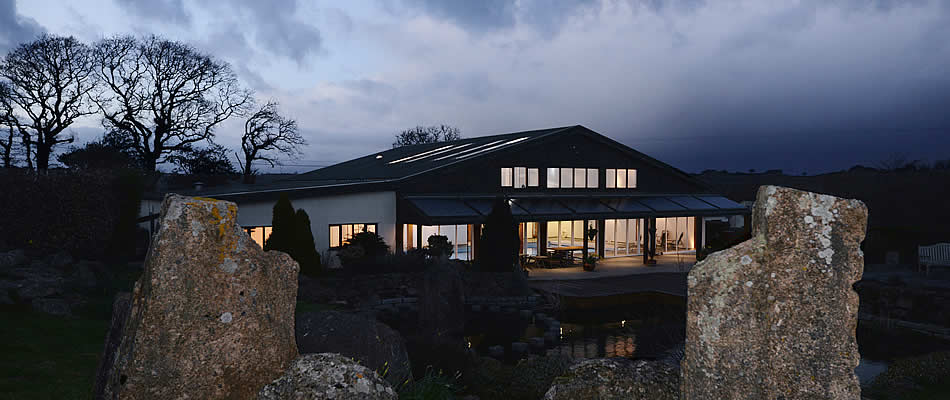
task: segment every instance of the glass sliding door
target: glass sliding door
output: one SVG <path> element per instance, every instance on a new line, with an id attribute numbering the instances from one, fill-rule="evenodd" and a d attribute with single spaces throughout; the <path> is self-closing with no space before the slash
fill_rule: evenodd
<path id="1" fill-rule="evenodd" d="M 671 217 L 669 218 L 657 218 L 657 251 L 668 253 L 674 253 L 691 252 L 695 251 L 694 225 L 695 217 Z"/>
<path id="2" fill-rule="evenodd" d="M 605 232 L 601 233 L 604 235 L 604 253 L 605 257 L 640 255 L 642 250 L 642 219 L 607 219 L 604 226 Z"/>

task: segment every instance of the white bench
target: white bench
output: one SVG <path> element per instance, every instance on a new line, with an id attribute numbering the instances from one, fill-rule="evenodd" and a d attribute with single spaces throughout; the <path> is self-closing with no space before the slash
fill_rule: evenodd
<path id="1" fill-rule="evenodd" d="M 939 243 L 929 246 L 918 246 L 918 270 L 922 267 L 926 269 L 926 273 L 929 275 L 930 266 L 950 266 L 950 243 Z"/>

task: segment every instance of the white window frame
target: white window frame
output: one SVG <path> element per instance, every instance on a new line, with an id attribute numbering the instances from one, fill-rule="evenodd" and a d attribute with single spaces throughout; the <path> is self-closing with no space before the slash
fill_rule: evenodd
<path id="1" fill-rule="evenodd" d="M 514 180 L 513 175 L 513 168 L 509 167 L 501 167 L 500 172 L 501 183 L 501 187 L 513 187 Z M 507 179 L 507 185 L 506 182 L 506 177 Z"/>
<path id="2" fill-rule="evenodd" d="M 560 168 L 552 167 L 547 168 L 547 182 L 546 188 L 560 188 Z M 553 177 L 553 181 L 552 180 Z M 553 186 L 552 183 L 553 182 Z"/>

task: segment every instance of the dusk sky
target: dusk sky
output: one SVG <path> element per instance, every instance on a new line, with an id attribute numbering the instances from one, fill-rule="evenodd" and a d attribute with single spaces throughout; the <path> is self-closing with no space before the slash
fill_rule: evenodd
<path id="1" fill-rule="evenodd" d="M 88 43 L 116 34 L 156 34 L 186 42 L 229 63 L 260 100 L 277 99 L 284 113 L 296 119 L 310 144 L 303 157 L 280 169 L 287 172 L 307 170 L 389 148 L 397 131 L 417 125 L 450 124 L 471 136 L 580 124 L 691 173 L 708 169 L 749 170 L 781 169 L 794 174 L 841 170 L 856 164 L 872 165 L 897 154 L 928 161 L 950 157 L 950 0 L 812 0 L 790 1 L 742 0 L 561 0 L 468 0 L 262 1 L 119 0 L 27 1 L 0 0 L 0 53 L 43 32 L 75 36 Z M 216 142 L 238 148 L 243 121 L 235 119 L 218 130 Z M 95 139 L 103 132 L 97 118 L 77 123 L 75 131 L 81 141 Z"/>

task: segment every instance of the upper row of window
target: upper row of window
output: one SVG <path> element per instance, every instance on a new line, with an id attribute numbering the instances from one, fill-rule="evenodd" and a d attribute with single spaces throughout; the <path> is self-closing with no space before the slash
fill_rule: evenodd
<path id="1" fill-rule="evenodd" d="M 599 170 L 594 168 L 546 168 L 547 177 L 546 188 L 599 188 Z M 539 168 L 515 167 L 501 167 L 501 186 L 518 188 L 539 187 Z M 606 188 L 637 188 L 637 169 L 606 169 Z"/>

